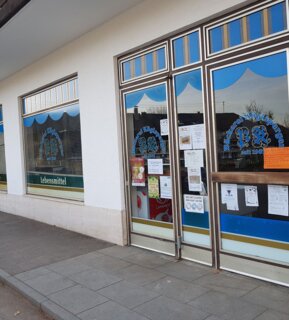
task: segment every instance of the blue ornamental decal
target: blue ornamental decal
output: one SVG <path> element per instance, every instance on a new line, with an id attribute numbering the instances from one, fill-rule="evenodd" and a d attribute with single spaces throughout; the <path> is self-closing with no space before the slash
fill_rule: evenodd
<path id="1" fill-rule="evenodd" d="M 155 158 L 158 152 L 165 156 L 166 152 L 166 147 L 165 142 L 159 132 L 154 128 L 148 127 L 150 126 L 146 126 L 142 128 L 141 128 L 139 132 L 137 134 L 133 142 L 132 153 L 134 157 L 137 153 L 136 149 L 137 150 L 138 148 L 140 154 L 146 159 L 151 159 Z"/>
<path id="2" fill-rule="evenodd" d="M 224 152 L 230 152 L 232 148 L 231 143 L 233 135 L 235 135 L 237 141 L 237 145 L 241 151 L 241 155 L 263 154 L 263 149 L 269 146 L 272 141 L 273 140 L 269 137 L 268 128 L 272 128 L 275 134 L 274 136 L 278 143 L 278 147 L 284 147 L 284 138 L 280 128 L 271 118 L 264 114 L 254 112 L 250 112 L 241 116 L 234 122 L 230 128 L 226 133 L 224 140 Z M 244 121 L 249 121 L 257 124 L 250 128 L 244 126 Z"/>
<path id="3" fill-rule="evenodd" d="M 39 159 L 41 160 L 46 159 L 44 160 L 52 161 L 56 160 L 58 155 L 63 158 L 64 156 L 64 151 L 62 142 L 58 133 L 54 128 L 48 127 L 45 131 L 42 136 L 40 144 L 39 153 Z"/>

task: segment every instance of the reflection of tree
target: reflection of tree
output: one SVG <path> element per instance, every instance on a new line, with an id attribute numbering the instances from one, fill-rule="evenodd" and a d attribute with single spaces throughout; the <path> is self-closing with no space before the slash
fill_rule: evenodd
<path id="1" fill-rule="evenodd" d="M 273 111 L 270 110 L 266 112 L 263 112 L 263 105 L 257 105 L 256 101 L 255 100 L 251 100 L 249 105 L 245 105 L 247 113 L 248 112 L 252 112 L 257 114 L 261 114 L 263 113 L 269 117 L 270 119 L 274 119 L 274 115 Z"/>
<path id="2" fill-rule="evenodd" d="M 284 123 L 284 127 L 289 128 L 289 115 L 287 112 L 284 117 L 284 121 L 283 119 Z"/>

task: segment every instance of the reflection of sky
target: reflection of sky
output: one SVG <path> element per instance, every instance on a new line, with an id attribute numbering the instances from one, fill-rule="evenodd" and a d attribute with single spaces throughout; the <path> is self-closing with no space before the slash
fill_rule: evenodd
<path id="1" fill-rule="evenodd" d="M 231 86 L 225 89 L 215 91 L 215 105 L 217 113 L 231 113 L 242 114 L 247 113 L 246 106 L 255 101 L 258 107 L 262 107 L 262 113 L 268 113 L 269 111 L 273 112 L 273 119 L 280 124 L 284 124 L 284 116 L 289 115 L 288 100 L 288 83 L 287 76 L 278 77 L 272 78 L 260 76 L 247 69 L 243 76 Z"/>
<path id="2" fill-rule="evenodd" d="M 189 83 L 184 90 L 177 98 L 177 103 L 178 113 L 195 113 L 199 112 L 203 113 L 202 92 L 193 88 Z M 167 101 L 159 102 L 152 100 L 145 94 L 137 106 L 138 106 L 139 113 L 143 112 L 152 113 L 160 113 L 164 114 L 167 113 Z M 127 109 L 127 113 L 133 113 L 135 108 Z"/>
<path id="3" fill-rule="evenodd" d="M 144 112 L 149 113 L 166 114 L 167 112 L 167 101 L 160 101 L 162 102 L 155 101 L 151 99 L 145 94 L 144 93 L 143 97 L 137 105 L 138 109 L 139 114 L 140 113 Z M 128 110 L 127 108 L 127 113 L 134 113 L 134 108 L 129 108 Z"/>

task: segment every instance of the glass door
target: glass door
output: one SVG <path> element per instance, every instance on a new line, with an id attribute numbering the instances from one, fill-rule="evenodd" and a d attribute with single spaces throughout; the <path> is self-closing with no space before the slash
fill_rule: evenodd
<path id="1" fill-rule="evenodd" d="M 171 144 L 169 130 L 169 125 L 167 83 L 161 83 L 156 85 L 145 87 L 141 89 L 125 92 L 123 96 L 125 120 L 127 167 L 127 192 L 128 206 L 130 213 L 129 221 L 130 229 L 130 239 L 132 244 L 173 255 L 175 255 L 175 234 L 173 225 L 174 219 L 171 165 Z"/>
<path id="2" fill-rule="evenodd" d="M 212 264 L 209 209 L 208 185 L 207 180 L 208 170 L 207 166 L 206 145 L 206 137 L 202 82 L 202 68 L 196 69 L 176 74 L 174 78 L 174 87 L 178 137 L 177 147 L 178 151 L 179 183 L 179 196 L 181 229 L 182 251 L 181 250 L 182 257 L 208 264 Z"/>

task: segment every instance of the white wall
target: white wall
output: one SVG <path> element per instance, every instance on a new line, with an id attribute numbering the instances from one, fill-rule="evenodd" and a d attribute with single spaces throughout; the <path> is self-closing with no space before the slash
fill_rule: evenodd
<path id="1" fill-rule="evenodd" d="M 234 6 L 249 1 L 233 0 L 183 0 L 179 1 L 171 0 L 148 0 L 144 2 L 66 46 L 58 50 L 0 83 L 0 101 L 3 105 L 8 186 L 8 196 L 0 194 L 0 210 L 23 215 L 42 221 L 96 236 L 100 236 L 99 229 L 105 229 L 101 235 L 104 239 L 123 244 L 121 223 L 124 206 L 122 163 L 118 97 L 116 87 L 114 57 L 123 52 L 152 41 L 186 26 Z M 29 203 L 33 203 L 33 215 L 30 207 L 23 208 L 23 194 L 25 194 L 25 176 L 22 137 L 22 127 L 18 102 L 18 97 L 30 91 L 78 71 L 79 82 L 83 164 L 85 195 L 84 207 L 71 203 L 65 204 L 65 210 L 61 210 L 60 201 L 55 202 L 55 208 L 48 200 L 25 196 Z M 77 209 L 72 219 L 66 210 L 74 210 L 75 205 Z M 107 219 L 107 212 L 112 212 L 111 219 Z M 42 210 L 46 206 L 50 207 L 50 211 Z M 53 210 L 59 212 L 49 214 Z M 96 219 L 90 219 L 95 214 Z"/>

